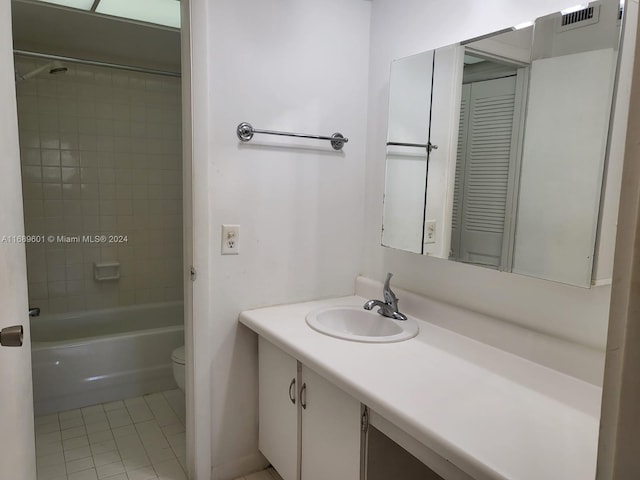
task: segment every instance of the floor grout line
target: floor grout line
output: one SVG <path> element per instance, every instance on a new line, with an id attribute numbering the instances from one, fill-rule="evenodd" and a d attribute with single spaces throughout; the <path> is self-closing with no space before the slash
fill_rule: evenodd
<path id="1" fill-rule="evenodd" d="M 273 467 L 268 467 L 268 468 L 251 474 L 240 477 L 235 478 L 234 480 L 263 480 L 267 479 L 279 480 L 283 480 L 282 478 Z"/>
<path id="2" fill-rule="evenodd" d="M 184 395 L 179 389 L 136 397 L 116 402 L 110 402 L 35 418 L 38 480 L 124 480 L 139 479 L 186 480 L 186 458 L 184 412 Z"/>

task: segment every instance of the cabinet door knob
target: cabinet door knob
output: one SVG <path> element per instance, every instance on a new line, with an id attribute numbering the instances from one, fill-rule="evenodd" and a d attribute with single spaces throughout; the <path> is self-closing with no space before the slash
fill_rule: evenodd
<path id="1" fill-rule="evenodd" d="M 295 394 L 295 386 L 296 380 L 297 379 L 293 378 L 289 386 L 289 397 L 292 403 L 295 405 L 296 401 Z"/>
<path id="2" fill-rule="evenodd" d="M 302 387 L 300 391 L 300 397 L 301 405 L 303 409 L 306 409 L 307 406 L 306 401 L 306 383 L 303 383 Z"/>

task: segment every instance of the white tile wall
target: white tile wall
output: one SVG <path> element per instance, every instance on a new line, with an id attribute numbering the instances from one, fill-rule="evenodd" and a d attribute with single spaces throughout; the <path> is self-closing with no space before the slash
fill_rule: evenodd
<path id="1" fill-rule="evenodd" d="M 41 307 L 43 313 L 81 310 L 182 299 L 182 251 L 181 104 L 179 79 L 76 64 L 67 64 L 69 71 L 63 75 L 43 74 L 16 84 L 17 92 L 26 234 L 45 236 L 44 243 L 34 243 L 26 246 L 30 304 Z M 128 241 L 121 243 L 65 243 L 46 240 L 49 235 L 101 235 L 125 235 Z M 112 282 L 96 282 L 93 277 L 93 262 L 114 260 L 120 261 L 122 279 Z M 16 70 L 23 75 L 45 62 L 16 56 Z"/>

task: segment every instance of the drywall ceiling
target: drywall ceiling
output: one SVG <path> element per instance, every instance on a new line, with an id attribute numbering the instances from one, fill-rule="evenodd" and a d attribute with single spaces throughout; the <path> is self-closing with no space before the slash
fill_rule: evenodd
<path id="1" fill-rule="evenodd" d="M 180 31 L 99 16 L 46 4 L 17 1 L 11 1 L 14 45 L 15 49 L 87 59 L 176 72 L 180 72 Z"/>

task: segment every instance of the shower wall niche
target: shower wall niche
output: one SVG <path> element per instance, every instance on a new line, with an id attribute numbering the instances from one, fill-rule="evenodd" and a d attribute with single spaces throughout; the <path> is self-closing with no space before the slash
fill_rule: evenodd
<path id="1" fill-rule="evenodd" d="M 51 75 L 46 72 L 16 83 L 21 154 L 25 225 L 26 235 L 41 236 L 40 240 L 26 245 L 30 305 L 40 307 L 44 313 L 56 313 L 149 303 L 182 300 L 182 216 L 181 87 L 179 78 L 80 64 L 66 63 L 66 74 Z M 120 262 L 119 280 L 95 281 L 93 264 L 101 262 Z M 49 61 L 16 56 L 15 65 L 18 75 L 32 71 Z M 87 242 L 83 236 L 107 236 L 107 241 Z"/>

